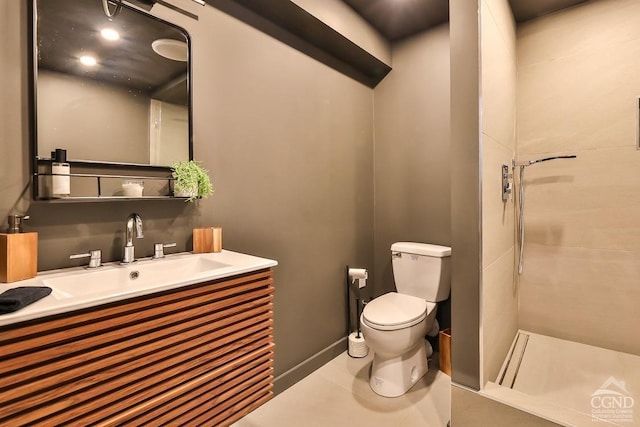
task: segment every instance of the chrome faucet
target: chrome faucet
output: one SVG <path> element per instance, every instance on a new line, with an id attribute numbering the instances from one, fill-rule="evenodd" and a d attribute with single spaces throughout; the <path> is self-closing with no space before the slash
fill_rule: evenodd
<path id="1" fill-rule="evenodd" d="M 120 264 L 127 264 L 135 261 L 134 247 L 133 242 L 134 226 L 135 224 L 135 238 L 142 238 L 144 237 L 142 229 L 142 219 L 137 213 L 133 213 L 128 216 L 126 227 L 126 243 L 124 247 L 123 258 Z"/>

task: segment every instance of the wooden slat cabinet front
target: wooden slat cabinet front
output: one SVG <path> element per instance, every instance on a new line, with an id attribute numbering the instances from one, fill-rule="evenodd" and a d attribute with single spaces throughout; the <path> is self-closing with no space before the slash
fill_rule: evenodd
<path id="1" fill-rule="evenodd" d="M 104 426 L 127 425 L 229 425 L 269 399 L 273 392 L 273 282 L 270 268 L 255 272 L 92 308 L 6 326 L 0 328 L 0 425 L 89 425 Z"/>

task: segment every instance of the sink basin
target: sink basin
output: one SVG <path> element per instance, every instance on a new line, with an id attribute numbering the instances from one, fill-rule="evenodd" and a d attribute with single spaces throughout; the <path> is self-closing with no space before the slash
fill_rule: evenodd
<path id="1" fill-rule="evenodd" d="M 103 267 L 93 270 L 87 270 L 78 274 L 44 279 L 43 284 L 52 288 L 55 295 L 61 298 L 81 297 L 108 293 L 112 296 L 126 294 L 141 288 L 153 288 L 164 284 L 182 281 L 185 277 L 196 276 L 229 266 L 228 264 L 202 257 L 197 255 L 175 259 L 146 260 L 125 265 L 114 265 Z"/>
<path id="2" fill-rule="evenodd" d="M 226 250 L 215 253 L 200 253 L 196 254 L 187 252 L 170 254 L 163 259 L 153 260 L 149 258 L 125 265 L 115 262 L 93 269 L 78 267 L 42 272 L 34 278 L 21 281 L 19 286 L 49 286 L 52 290 L 50 295 L 18 311 L 0 316 L 0 326 L 50 315 L 65 313 L 71 311 L 175 289 L 194 284 L 221 279 L 269 268 L 277 265 L 277 261 Z M 0 284 L 0 293 L 15 286 L 15 284 Z"/>

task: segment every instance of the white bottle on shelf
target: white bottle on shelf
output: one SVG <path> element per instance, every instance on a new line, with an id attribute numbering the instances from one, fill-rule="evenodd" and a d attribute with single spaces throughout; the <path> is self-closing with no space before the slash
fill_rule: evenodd
<path id="1" fill-rule="evenodd" d="M 52 183 L 51 188 L 53 197 L 69 197 L 71 193 L 70 188 L 70 166 L 66 159 L 66 150 L 62 149 L 56 149 L 52 157 Z"/>

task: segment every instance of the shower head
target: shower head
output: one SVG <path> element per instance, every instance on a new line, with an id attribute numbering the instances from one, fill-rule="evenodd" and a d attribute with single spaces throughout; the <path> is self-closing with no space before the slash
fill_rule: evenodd
<path id="1" fill-rule="evenodd" d="M 558 156 L 553 156 L 534 160 L 520 161 L 513 161 L 513 166 L 519 166 L 524 167 L 532 165 L 537 163 L 558 159 L 562 159 L 575 158 L 578 156 L 574 155 L 560 155 Z"/>

